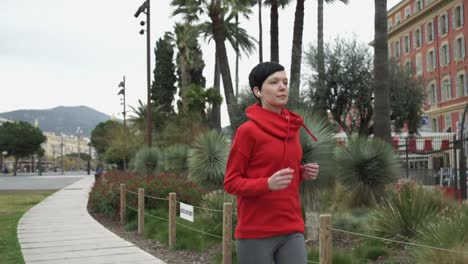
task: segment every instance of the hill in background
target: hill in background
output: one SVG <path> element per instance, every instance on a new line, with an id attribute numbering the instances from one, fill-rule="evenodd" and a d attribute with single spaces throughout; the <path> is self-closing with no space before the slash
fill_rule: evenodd
<path id="1" fill-rule="evenodd" d="M 9 112 L 0 113 L 0 117 L 15 121 L 25 121 L 34 125 L 37 119 L 38 127 L 45 132 L 53 132 L 57 134 L 63 133 L 70 135 L 76 135 L 77 127 L 80 127 L 83 132 L 83 136 L 90 137 L 91 132 L 98 123 L 111 119 L 111 117 L 103 113 L 86 106 L 75 106 L 71 107 L 59 106 L 51 109 L 37 110 L 17 110 Z"/>

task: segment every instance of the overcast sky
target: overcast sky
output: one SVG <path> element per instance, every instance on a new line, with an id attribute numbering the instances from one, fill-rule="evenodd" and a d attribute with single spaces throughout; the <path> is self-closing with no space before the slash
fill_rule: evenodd
<path id="1" fill-rule="evenodd" d="M 141 27 L 139 23 L 141 19 L 136 19 L 132 16 L 144 0 L 0 0 L 0 113 L 21 109 L 46 109 L 58 106 L 72 106 L 85 105 L 107 114 L 122 118 L 117 85 L 125 74 L 127 90 L 127 105 L 136 106 L 139 98 L 146 103 L 146 44 L 145 37 L 138 34 Z M 349 38 L 355 35 L 358 40 L 368 44 L 373 38 L 374 0 L 351 0 L 347 7 L 339 1 L 332 5 L 325 5 L 324 24 L 325 40 L 332 40 L 338 36 Z M 174 23 L 178 18 L 171 18 L 170 0 L 152 0 L 151 5 L 151 30 L 152 52 L 155 42 L 167 31 L 172 31 Z M 279 13 L 280 62 L 289 70 L 295 5 L 293 0 L 291 5 Z M 316 1 L 306 1 L 303 43 L 305 47 L 316 43 Z M 204 71 L 208 86 L 212 85 L 214 54 L 214 43 L 206 44 L 201 39 L 206 67 Z M 247 80 L 250 69 L 258 63 L 258 53 L 254 53 L 250 58 L 242 58 L 240 64 L 240 87 L 247 88 Z M 269 59 L 269 9 L 263 8 L 264 61 Z M 241 19 L 241 24 L 253 37 L 258 38 L 258 24 L 257 8 L 253 8 L 254 12 L 249 21 Z M 229 54 L 233 81 L 235 67 L 234 54 L 231 48 Z M 228 123 L 227 113 L 223 110 L 222 119 L 223 126 Z M 388 9 L 397 4 L 400 0 L 388 0 Z M 154 52 L 151 59 L 154 68 Z"/>

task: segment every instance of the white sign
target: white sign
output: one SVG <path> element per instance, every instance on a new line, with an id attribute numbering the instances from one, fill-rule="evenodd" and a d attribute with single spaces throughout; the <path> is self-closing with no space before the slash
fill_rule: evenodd
<path id="1" fill-rule="evenodd" d="M 184 203 L 180 203 L 180 217 L 189 221 L 194 222 L 193 218 L 194 214 L 193 206 Z"/>

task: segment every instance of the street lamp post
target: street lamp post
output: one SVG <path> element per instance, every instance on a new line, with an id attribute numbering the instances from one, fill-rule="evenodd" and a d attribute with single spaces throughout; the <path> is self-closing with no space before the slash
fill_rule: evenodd
<path id="1" fill-rule="evenodd" d="M 124 133 L 125 133 L 124 141 L 125 151 L 126 149 L 126 139 L 127 135 L 126 116 L 126 93 L 125 76 L 123 76 L 123 81 L 117 86 L 123 88 L 119 91 L 118 95 L 122 94 L 123 96 L 123 110 L 122 114 L 123 114 Z M 123 169 L 125 172 L 126 168 L 126 158 L 124 155 L 123 162 Z"/>
<path id="2" fill-rule="evenodd" d="M 81 166 L 80 151 L 80 136 L 83 132 L 79 126 L 78 126 L 76 131 L 78 142 L 77 141 L 78 145 L 78 165 L 77 163 L 78 167 L 77 170 L 79 171 L 81 170 Z"/>
<path id="3" fill-rule="evenodd" d="M 64 167 L 63 152 L 63 135 L 61 132 L 61 145 L 60 143 L 61 149 L 61 173 L 63 176 L 64 172 Z"/>
<path id="4" fill-rule="evenodd" d="M 134 16 L 137 18 L 142 12 L 146 14 L 146 25 L 147 45 L 147 114 L 146 118 L 147 128 L 147 144 L 150 148 L 152 144 L 152 123 L 151 90 L 151 75 L 150 56 L 151 58 L 150 51 L 150 33 L 151 35 L 150 26 L 150 0 L 147 0 L 139 7 Z M 143 35 L 145 30 L 141 29 L 139 33 Z M 141 21 L 140 25 L 144 26 L 145 22 Z"/>

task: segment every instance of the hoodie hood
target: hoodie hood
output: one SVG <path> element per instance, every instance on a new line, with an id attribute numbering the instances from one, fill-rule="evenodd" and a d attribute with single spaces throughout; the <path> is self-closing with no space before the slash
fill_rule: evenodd
<path id="1" fill-rule="evenodd" d="M 280 139 L 286 140 L 291 138 L 295 136 L 302 125 L 312 138 L 317 142 L 317 139 L 304 124 L 303 118 L 299 115 L 285 108 L 281 108 L 281 114 L 267 110 L 263 108 L 257 103 L 246 109 L 246 114 L 248 118 L 258 125 L 261 129 L 270 134 Z"/>

